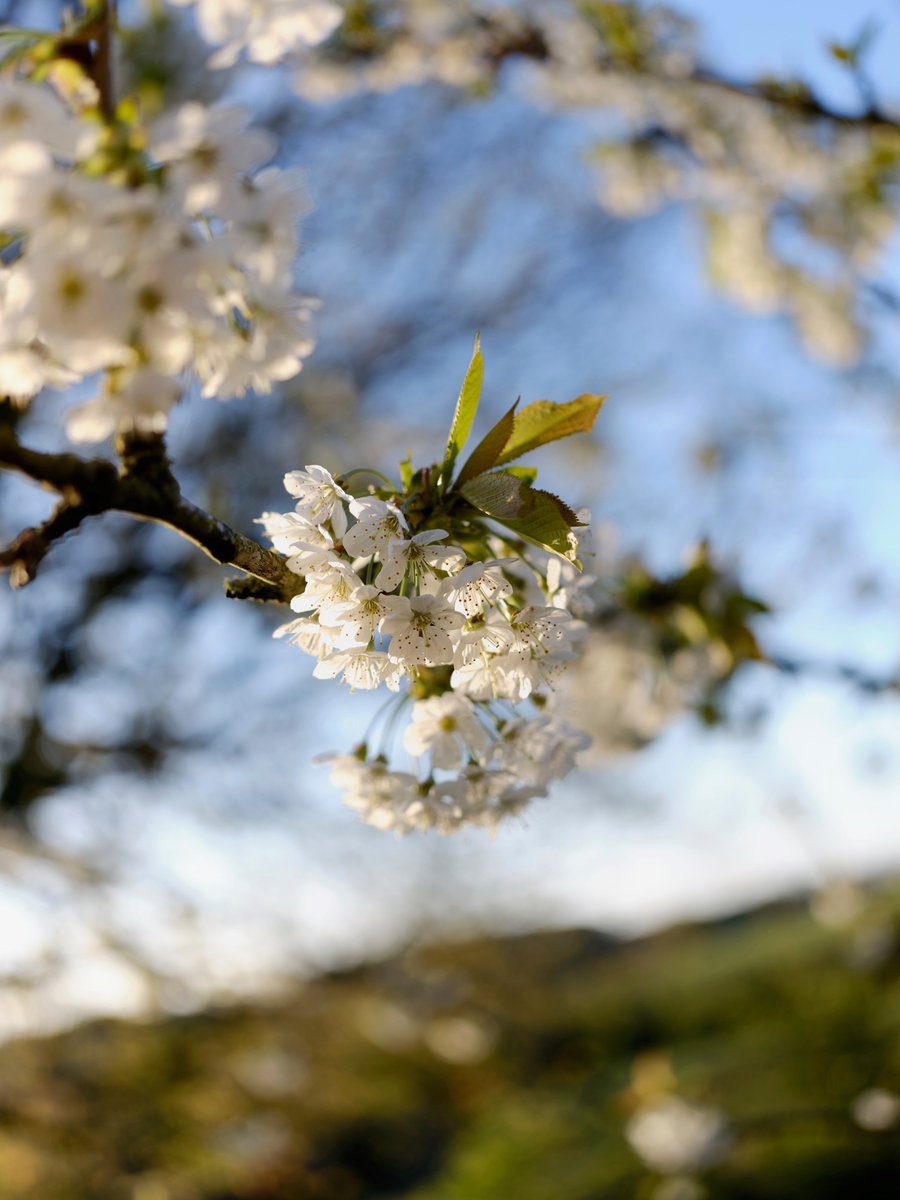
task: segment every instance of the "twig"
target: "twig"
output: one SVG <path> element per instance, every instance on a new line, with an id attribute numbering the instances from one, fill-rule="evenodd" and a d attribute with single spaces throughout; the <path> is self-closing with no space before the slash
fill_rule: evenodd
<path id="1" fill-rule="evenodd" d="M 857 667 L 844 663 L 815 662 L 804 659 L 798 659 L 782 656 L 773 656 L 764 660 L 783 673 L 789 675 L 801 675 L 816 674 L 841 680 L 868 694 L 876 695 L 894 692 L 900 693 L 900 677 L 887 675 L 875 676 Z"/>
<path id="2" fill-rule="evenodd" d="M 0 570 L 9 569 L 11 587 L 18 588 L 24 586 L 33 579 L 41 562 L 53 543 L 79 527 L 82 521 L 91 514 L 86 506 L 62 501 L 47 521 L 38 526 L 27 529 L 18 535 L 7 549 L 0 552 Z"/>
<path id="3" fill-rule="evenodd" d="M 62 497 L 52 516 L 41 525 L 23 531 L 0 556 L 0 570 L 9 569 L 12 586 L 23 586 L 34 578 L 40 564 L 52 545 L 92 516 L 113 510 L 167 526 L 192 542 L 217 563 L 233 566 L 267 585 L 266 597 L 287 602 L 303 588 L 302 577 L 289 570 L 284 557 L 240 533 L 185 498 L 173 473 L 161 437 L 129 437 L 120 442 L 121 468 L 103 458 L 85 459 L 70 453 L 50 454 L 23 447 L 10 426 L 0 425 L 0 467 L 15 470 Z"/>

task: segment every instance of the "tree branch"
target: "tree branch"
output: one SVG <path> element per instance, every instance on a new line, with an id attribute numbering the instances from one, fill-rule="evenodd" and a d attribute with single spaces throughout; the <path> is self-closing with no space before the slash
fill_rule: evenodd
<path id="1" fill-rule="evenodd" d="M 113 116 L 115 108 L 115 96 L 113 72 L 113 33 L 117 17 L 116 8 L 116 0 L 105 0 L 101 7 L 94 48 L 92 75 L 98 90 L 101 111 L 105 120 L 109 121 Z"/>
<path id="2" fill-rule="evenodd" d="M 843 681 L 851 685 L 860 691 L 872 695 L 881 695 L 893 692 L 900 694 L 900 676 L 880 675 L 873 675 L 855 666 L 839 662 L 826 662 L 792 658 L 779 655 L 775 655 L 764 660 L 786 675 L 796 676 L 813 674 Z"/>
<path id="3" fill-rule="evenodd" d="M 786 87 L 773 81 L 745 82 L 732 80 L 713 71 L 698 68 L 686 77 L 686 81 L 715 91 L 759 101 L 809 119 L 824 120 L 843 127 L 854 127 L 870 129 L 879 128 L 898 130 L 900 124 L 881 110 L 873 101 L 860 113 L 843 113 L 829 107 L 813 92 L 805 86 L 796 88 Z M 644 70 L 644 74 L 653 75 Z"/>
<path id="4" fill-rule="evenodd" d="M 831 108 L 806 85 L 784 84 L 776 80 L 743 81 L 732 79 L 713 70 L 699 66 L 682 76 L 668 73 L 655 59 L 642 58 L 630 63 L 608 54 L 598 58 L 595 65 L 599 73 L 624 79 L 644 79 L 684 86 L 692 85 L 714 92 L 742 97 L 775 107 L 803 118 L 827 121 L 843 127 L 899 130 L 900 124 L 880 107 L 872 90 L 867 93 L 865 110 L 858 113 L 844 113 Z M 482 15 L 478 26 L 489 35 L 489 45 L 485 56 L 491 68 L 497 70 L 511 57 L 524 57 L 540 62 L 553 61 L 552 48 L 539 25 L 526 24 L 511 28 L 501 21 Z"/>
<path id="5" fill-rule="evenodd" d="M 5 551 L 0 552 L 0 570 L 9 570 L 12 585 L 18 587 L 30 582 L 53 544 L 80 526 L 86 518 L 114 510 L 166 526 L 190 540 L 218 564 L 233 566 L 265 584 L 265 598 L 287 602 L 303 588 L 302 577 L 289 570 L 285 558 L 225 524 L 184 497 L 167 457 L 162 436 L 131 435 L 120 440 L 121 468 L 103 458 L 85 459 L 71 453 L 49 454 L 22 446 L 10 425 L 0 424 L 0 467 L 18 472 L 62 497 L 50 518 L 41 525 L 23 531 Z"/>
<path id="6" fill-rule="evenodd" d="M 22 531 L 6 550 L 0 551 L 0 570 L 8 569 L 10 573 L 10 584 L 15 588 L 24 586 L 33 579 L 41 562 L 53 543 L 77 528 L 90 513 L 84 505 L 61 501 L 47 521 L 38 526 Z"/>

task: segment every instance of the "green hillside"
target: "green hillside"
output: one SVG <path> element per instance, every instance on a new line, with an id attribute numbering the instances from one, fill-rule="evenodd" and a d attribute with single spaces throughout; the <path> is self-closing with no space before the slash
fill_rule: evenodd
<path id="1" fill-rule="evenodd" d="M 895 939 L 897 894 L 882 891 L 851 922 L 836 930 L 814 922 L 803 903 L 620 945 L 593 933 L 574 931 L 431 947 L 300 987 L 290 1002 L 214 1011 L 151 1023 L 97 1022 L 56 1037 L 18 1042 L 0 1048 L 0 1200 L 362 1200 L 394 1196 L 417 1200 L 576 1200 L 720 1197 L 735 1200 L 876 1200 L 900 1196 L 900 1125 L 892 1124 L 890 1093 L 900 1091 L 900 953 Z M 707 1164 L 668 1177 L 648 1170 L 623 1133 L 633 1115 L 673 1094 L 700 1108 L 720 1110 L 728 1127 Z"/>

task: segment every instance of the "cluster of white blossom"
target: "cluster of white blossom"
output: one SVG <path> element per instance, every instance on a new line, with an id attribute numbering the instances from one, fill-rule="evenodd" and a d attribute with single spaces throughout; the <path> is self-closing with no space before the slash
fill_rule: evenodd
<path id="1" fill-rule="evenodd" d="M 259 522 L 292 569 L 305 576 L 305 589 L 291 601 L 297 617 L 275 631 L 317 659 L 314 677 L 341 680 L 353 689 L 373 689 L 383 684 L 398 696 L 390 704 L 396 716 L 409 706 L 411 716 L 402 745 L 417 767 L 409 771 L 391 769 L 386 753 L 327 756 L 335 782 L 345 790 L 345 800 L 373 825 L 402 832 L 434 828 L 446 833 L 468 823 L 491 826 L 545 792 L 549 783 L 571 771 L 588 738 L 545 709 L 548 693 L 571 658 L 583 624 L 569 611 L 576 569 L 565 562 L 540 575 L 545 595 L 527 593 L 520 559 L 495 557 L 474 560 L 440 528 L 412 529 L 397 494 L 354 496 L 321 465 L 287 474 L 285 488 L 297 500 L 293 512 L 264 514 Z M 485 546 L 502 554 L 500 539 L 489 538 Z M 531 713 L 523 716 L 517 707 L 528 700 Z"/>
<path id="2" fill-rule="evenodd" d="M 293 291 L 292 264 L 297 251 L 297 220 L 307 206 L 298 171 L 259 167 L 272 156 L 276 145 L 264 132 L 248 129 L 243 110 L 188 103 L 145 130 L 123 123 L 107 127 L 71 112 L 53 92 L 36 82 L 0 81 L 0 233 L 7 248 L 0 269 L 0 392 L 25 402 L 45 385 L 56 386 L 102 375 L 97 397 L 71 415 L 68 433 L 77 440 L 99 440 L 119 429 L 160 430 L 193 372 L 206 396 L 240 395 L 249 389 L 264 391 L 296 374 L 312 346 L 309 328 L 310 301 Z"/>
<path id="3" fill-rule="evenodd" d="M 197 27 L 204 40 L 219 48 L 208 64 L 214 68 L 231 67 L 244 52 L 250 61 L 262 64 L 275 64 L 291 54 L 322 41 L 333 32 L 342 19 L 342 8 L 329 0 L 169 0 L 178 7 L 196 6 Z"/>

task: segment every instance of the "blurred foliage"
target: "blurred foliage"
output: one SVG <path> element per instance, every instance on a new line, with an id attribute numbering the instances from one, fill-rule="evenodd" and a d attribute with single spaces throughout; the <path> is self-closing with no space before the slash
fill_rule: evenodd
<path id="1" fill-rule="evenodd" d="M 702 544 L 685 571 L 663 578 L 657 577 L 636 559 L 625 564 L 617 594 L 623 612 L 634 621 L 646 623 L 661 661 L 668 664 L 677 656 L 703 652 L 708 667 L 705 693 L 698 705 L 711 721 L 717 716 L 716 697 L 722 687 L 743 663 L 765 659 L 751 625 L 752 619 L 768 612 L 768 606 L 760 600 L 744 593 L 736 577 L 711 559 L 708 545 Z"/>
<path id="2" fill-rule="evenodd" d="M 841 884 L 818 896 L 812 911 L 795 903 L 621 945 L 599 934 L 571 931 L 413 949 L 397 958 L 305 984 L 289 998 L 147 1023 L 97 1022 L 51 1038 L 10 1043 L 0 1050 L 0 1199 L 5 1200 L 355 1200 L 393 1196 L 422 1200 L 584 1200 L 698 1194 L 731 1200 L 836 1200 L 895 1197 L 900 1176 L 900 1136 L 859 1119 L 858 1097 L 867 1090 L 900 1088 L 900 954 L 896 940 L 900 895 L 896 888 L 863 896 Z M 666 1093 L 722 1112 L 731 1133 L 726 1155 L 689 1185 L 652 1175 L 622 1133 L 633 1114 Z"/>

